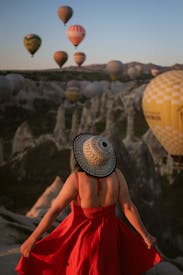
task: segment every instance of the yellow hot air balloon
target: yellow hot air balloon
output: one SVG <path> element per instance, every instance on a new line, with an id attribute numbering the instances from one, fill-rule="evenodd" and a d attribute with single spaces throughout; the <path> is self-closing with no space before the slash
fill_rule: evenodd
<path id="1" fill-rule="evenodd" d="M 163 73 L 155 77 L 147 86 L 144 92 L 142 103 L 143 111 L 148 124 L 156 137 L 168 153 L 173 157 L 174 163 L 174 167 L 183 168 L 183 71 L 179 70 L 171 70 Z"/>
<path id="2" fill-rule="evenodd" d="M 57 51 L 53 54 L 55 55 L 53 56 L 55 61 L 60 67 L 61 68 L 65 63 L 68 59 L 68 54 L 64 51 Z"/>
<path id="3" fill-rule="evenodd" d="M 32 56 L 34 55 L 37 50 L 38 50 L 41 45 L 41 39 L 38 35 L 34 34 L 29 34 L 25 36 L 23 41 L 24 43 L 25 48 L 30 52 Z"/>
<path id="4" fill-rule="evenodd" d="M 73 56 L 75 62 L 79 67 L 83 64 L 86 59 L 86 57 L 85 53 L 81 52 L 75 52 Z"/>
<path id="5" fill-rule="evenodd" d="M 67 88 L 64 94 L 67 100 L 72 103 L 76 102 L 79 98 L 80 97 L 80 93 L 79 88 L 75 87 L 69 87 L 71 88 Z"/>
<path id="6" fill-rule="evenodd" d="M 65 26 L 66 24 L 72 16 L 73 14 L 73 9 L 71 7 L 67 6 L 62 6 L 58 8 L 57 13 L 59 17 L 62 21 L 64 24 Z"/>

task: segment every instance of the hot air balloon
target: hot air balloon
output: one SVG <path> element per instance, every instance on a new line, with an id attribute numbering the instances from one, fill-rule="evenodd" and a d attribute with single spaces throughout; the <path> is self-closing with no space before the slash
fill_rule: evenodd
<path id="1" fill-rule="evenodd" d="M 116 80 L 121 78 L 123 67 L 123 65 L 121 61 L 116 60 L 112 60 L 108 62 L 106 68 L 111 77 L 112 80 Z"/>
<path id="2" fill-rule="evenodd" d="M 90 98 L 101 95 L 103 92 L 104 91 L 103 88 L 102 84 L 98 81 L 93 81 L 95 82 L 90 82 L 85 88 L 84 90 L 83 88 L 83 93 L 86 98 Z"/>
<path id="3" fill-rule="evenodd" d="M 155 77 L 160 73 L 160 69 L 156 68 L 152 68 L 151 71 L 152 76 Z"/>
<path id="4" fill-rule="evenodd" d="M 81 43 L 85 36 L 86 32 L 84 28 L 80 25 L 72 25 L 68 27 L 67 32 L 67 36 L 68 38 L 75 47 L 76 47 Z"/>
<path id="5" fill-rule="evenodd" d="M 66 24 L 72 16 L 73 14 L 73 9 L 71 7 L 67 6 L 62 6 L 58 8 L 57 13 L 59 17 L 62 21 L 64 24 L 65 26 Z"/>
<path id="6" fill-rule="evenodd" d="M 25 48 L 30 52 L 32 56 L 34 55 L 41 45 L 41 39 L 38 35 L 34 34 L 29 34 L 25 36 L 23 41 L 24 43 Z"/>
<path id="7" fill-rule="evenodd" d="M 142 103 L 143 111 L 148 124 L 154 134 L 161 144 L 169 154 L 173 157 L 174 163 L 174 167 L 178 167 L 183 168 L 183 71 L 179 70 L 171 70 L 163 73 L 155 77 L 147 86 L 144 92 Z"/>
<path id="8" fill-rule="evenodd" d="M 81 88 L 81 85 L 79 80 L 71 79 L 73 80 L 69 80 L 67 83 L 67 88 L 75 87 L 79 89 Z"/>
<path id="9" fill-rule="evenodd" d="M 134 80 L 138 78 L 141 76 L 142 76 L 143 72 L 142 67 L 141 65 L 133 65 L 135 66 L 130 66 L 128 69 L 128 76 L 133 80 Z"/>
<path id="10" fill-rule="evenodd" d="M 80 67 L 84 62 L 86 58 L 86 57 L 85 53 L 81 52 L 75 52 L 73 56 L 75 63 Z"/>
<path id="11" fill-rule="evenodd" d="M 78 88 L 76 87 L 69 87 L 71 88 L 67 88 L 64 94 L 67 100 L 72 103 L 76 102 L 79 98 L 80 96 L 80 92 Z"/>
<path id="12" fill-rule="evenodd" d="M 53 54 L 55 55 L 53 56 L 55 61 L 60 67 L 61 68 L 65 63 L 68 59 L 68 54 L 64 51 L 57 51 Z"/>

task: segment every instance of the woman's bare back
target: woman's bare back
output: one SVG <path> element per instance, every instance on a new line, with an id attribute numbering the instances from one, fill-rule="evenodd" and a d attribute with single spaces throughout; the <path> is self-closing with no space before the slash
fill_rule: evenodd
<path id="1" fill-rule="evenodd" d="M 78 190 L 79 195 L 76 201 L 75 202 L 80 204 L 82 208 L 98 207 L 102 206 L 103 207 L 108 206 L 114 204 L 118 201 L 119 191 L 119 185 L 117 176 L 115 172 L 114 172 L 110 175 L 104 178 L 98 178 L 87 175 L 85 172 L 77 172 Z"/>

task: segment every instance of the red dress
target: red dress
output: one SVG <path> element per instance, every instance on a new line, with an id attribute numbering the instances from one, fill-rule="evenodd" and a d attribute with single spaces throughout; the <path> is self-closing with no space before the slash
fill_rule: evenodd
<path id="1" fill-rule="evenodd" d="M 103 207 L 89 208 L 82 208 L 73 202 L 71 204 L 71 213 L 48 235 L 36 243 L 29 258 L 25 258 L 22 256 L 16 268 L 16 273 L 23 275 L 139 275 L 152 267 L 162 259 L 155 248 L 148 250 L 141 236 L 136 233 L 127 226 L 115 213 L 115 205 Z"/>

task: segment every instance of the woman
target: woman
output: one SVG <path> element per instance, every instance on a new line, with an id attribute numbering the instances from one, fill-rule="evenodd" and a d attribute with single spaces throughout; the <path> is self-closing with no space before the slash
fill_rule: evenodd
<path id="1" fill-rule="evenodd" d="M 127 185 L 125 179 L 120 171 L 116 167 L 116 155 L 110 142 L 102 136 L 95 136 L 88 134 L 81 134 L 76 137 L 73 142 L 73 151 L 75 159 L 80 169 L 71 173 L 60 192 L 50 208 L 34 231 L 22 245 L 20 249 L 22 256 L 16 268 L 17 273 L 24 275 L 103 275 L 139 275 L 150 268 L 162 259 L 154 247 L 156 240 L 152 235 L 148 233 L 141 219 L 137 209 L 130 198 Z M 60 213 L 71 202 L 71 213 L 49 234 L 45 237 L 39 240 L 43 233 L 47 231 Z M 125 215 L 135 230 L 130 229 L 119 217 L 115 215 L 115 207 L 118 201 Z"/>

